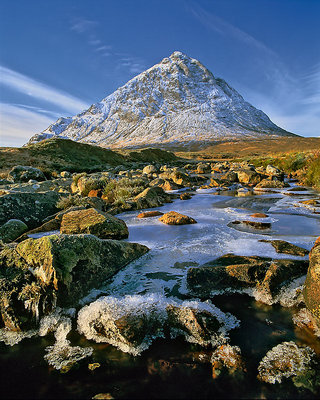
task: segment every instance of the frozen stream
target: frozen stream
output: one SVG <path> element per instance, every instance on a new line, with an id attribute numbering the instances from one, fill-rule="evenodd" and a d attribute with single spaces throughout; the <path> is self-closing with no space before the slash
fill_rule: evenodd
<path id="1" fill-rule="evenodd" d="M 121 295 L 132 294 L 161 293 L 167 296 L 176 296 L 187 293 L 185 281 L 187 271 L 190 266 L 200 265 L 228 253 L 233 253 L 237 255 L 257 255 L 275 258 L 303 258 L 276 253 L 270 243 L 261 243 L 259 239 L 282 239 L 310 250 L 320 231 L 320 223 L 319 216 L 302 207 L 295 207 L 296 202 L 305 198 L 303 194 L 296 196 L 284 196 L 280 194 L 253 195 L 244 197 L 234 197 L 222 195 L 217 195 L 213 190 L 200 190 L 189 200 L 182 200 L 178 199 L 173 202 L 152 210 L 158 210 L 162 212 L 175 211 L 185 214 L 196 219 L 197 224 L 177 226 L 166 225 L 159 221 L 157 217 L 141 219 L 136 217 L 140 211 L 129 212 L 117 215 L 128 224 L 129 232 L 129 241 L 141 243 L 149 247 L 150 252 L 125 268 L 116 275 L 104 293 Z M 260 230 L 249 228 L 243 231 L 228 226 L 229 223 L 236 220 L 251 220 L 267 222 L 271 222 L 271 229 Z M 268 218 L 250 218 L 251 213 L 264 211 L 268 214 Z"/>
<path id="2" fill-rule="evenodd" d="M 292 317 L 297 310 L 276 305 L 270 306 L 259 302 L 244 294 L 225 294 L 213 297 L 210 301 L 224 312 L 229 312 L 241 322 L 240 327 L 229 332 L 231 343 L 240 347 L 248 371 L 244 381 L 225 379 L 213 381 L 210 360 L 212 350 L 188 343 L 181 337 L 169 340 L 160 337 L 138 357 L 125 353 L 110 344 L 88 340 L 76 330 L 76 320 L 65 320 L 67 337 L 72 346 L 77 346 L 92 355 L 90 361 L 86 359 L 67 374 L 62 374 L 49 365 L 44 358 L 48 348 L 56 343 L 56 337 L 52 334 L 28 338 L 11 347 L 0 342 L 0 373 L 3 378 L 2 398 L 91 398 L 98 393 L 111 393 L 114 398 L 320 398 L 317 394 L 305 391 L 300 393 L 292 384 L 271 385 L 257 381 L 257 366 L 268 350 L 284 341 L 293 341 L 299 344 L 310 346 L 320 355 L 319 339 L 293 324 Z M 156 209 L 162 212 L 176 211 L 194 218 L 198 224 L 177 226 L 171 226 L 161 223 L 157 217 L 142 219 L 136 217 L 141 211 L 128 212 L 117 215 L 128 224 L 129 233 L 128 241 L 141 243 L 149 247 L 149 252 L 117 273 L 104 287 L 95 289 L 82 301 L 82 305 L 91 303 L 101 296 L 113 296 L 120 299 L 127 295 L 141 295 L 146 303 L 153 295 L 182 300 L 191 298 L 185 281 L 189 267 L 200 265 L 225 254 L 268 256 L 274 258 L 308 259 L 276 253 L 271 244 L 259 242 L 260 239 L 281 239 L 310 250 L 320 233 L 320 215 L 314 207 L 301 207 L 299 201 L 319 197 L 317 193 L 309 191 L 296 193 L 292 196 L 286 195 L 286 190 L 255 195 L 240 195 L 230 192 L 217 193 L 214 189 L 197 191 L 191 199 L 183 201 L 179 199 Z M 271 222 L 271 229 L 259 230 L 247 227 L 231 226 L 230 222 L 244 220 Z M 269 217 L 261 219 L 249 217 L 255 212 L 265 212 Z M 88 362 L 95 363 L 100 366 L 93 370 L 88 370 Z"/>

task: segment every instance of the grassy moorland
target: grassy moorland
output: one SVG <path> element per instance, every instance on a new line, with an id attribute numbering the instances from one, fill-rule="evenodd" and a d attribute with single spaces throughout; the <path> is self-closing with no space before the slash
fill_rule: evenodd
<path id="1" fill-rule="evenodd" d="M 46 175 L 50 175 L 54 171 L 60 172 L 64 170 L 72 172 L 94 172 L 103 170 L 110 166 L 124 165 L 134 162 L 163 162 L 174 161 L 177 157 L 172 153 L 157 149 L 143 149 L 136 151 L 114 151 L 97 146 L 75 142 L 68 139 L 61 139 L 53 138 L 34 144 L 19 148 L 5 147 L 0 148 L 0 173 L 7 173 L 14 165 L 23 165 L 36 167 L 41 169 Z"/>
<path id="2" fill-rule="evenodd" d="M 181 150 L 174 153 L 157 148 L 133 150 L 127 149 L 110 150 L 100 147 L 64 139 L 49 139 L 39 143 L 19 148 L 0 148 L 0 175 L 4 176 L 14 165 L 28 165 L 40 168 L 48 177 L 53 173 L 65 170 L 72 172 L 92 172 L 101 171 L 111 166 L 122 165 L 129 168 L 132 163 L 166 163 L 183 159 L 204 160 L 219 160 L 248 161 L 256 166 L 271 164 L 298 178 L 300 182 L 306 185 L 320 188 L 320 138 L 282 137 L 277 139 L 224 142 L 209 144 L 194 151 Z"/>
<path id="3" fill-rule="evenodd" d="M 264 140 L 242 141 L 238 141 L 218 143 L 211 145 L 204 149 L 192 152 L 176 152 L 175 155 L 185 158 L 194 159 L 194 158 L 206 160 L 219 160 L 248 161 L 256 166 L 265 166 L 272 164 L 287 173 L 297 177 L 301 183 L 320 189 L 320 138 L 289 137 L 287 138 L 281 138 Z"/>

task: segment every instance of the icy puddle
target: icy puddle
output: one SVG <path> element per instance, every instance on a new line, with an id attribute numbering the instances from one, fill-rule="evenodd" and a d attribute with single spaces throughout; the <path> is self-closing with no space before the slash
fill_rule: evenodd
<path id="1" fill-rule="evenodd" d="M 35 336 L 24 340 L 12 347 L 0 343 L 0 372 L 4 383 L 2 387 L 3 398 L 91 398 L 98 393 L 108 393 L 117 398 L 319 398 L 319 393 L 296 389 L 291 381 L 278 385 L 263 383 L 257 379 L 258 365 L 269 349 L 281 343 L 293 341 L 300 345 L 308 345 L 320 354 L 319 339 L 293 324 L 292 316 L 298 311 L 295 307 L 286 308 L 276 304 L 270 306 L 259 302 L 246 294 L 215 295 L 209 302 L 191 296 L 186 283 L 188 269 L 208 262 L 228 253 L 244 256 L 262 256 L 280 259 L 294 259 L 303 260 L 309 258 L 277 253 L 270 243 L 259 242 L 263 239 L 281 239 L 309 250 L 320 233 L 320 216 L 314 213 L 312 208 L 297 206 L 298 201 L 309 199 L 310 195 L 288 196 L 280 193 L 272 193 L 235 196 L 216 194 L 215 190 L 200 190 L 189 200 L 183 201 L 179 199 L 156 209 L 162 212 L 176 211 L 194 218 L 198 224 L 178 226 L 171 226 L 161 223 L 157 217 L 142 219 L 136 218 L 140 211 L 123 213 L 117 216 L 125 221 L 129 229 L 128 241 L 142 243 L 150 248 L 149 253 L 127 266 L 102 287 L 92 291 L 81 303 L 82 310 L 75 317 L 72 313 L 62 316 L 56 315 L 43 324 L 42 331 L 50 328 L 53 332 L 43 337 Z M 178 306 L 191 304 L 200 310 L 205 310 L 217 315 L 229 329 L 221 328 L 230 339 L 230 344 L 240 347 L 247 371 L 244 377 L 223 377 L 213 380 L 210 362 L 212 348 L 200 346 L 194 338 L 177 337 L 171 332 L 165 332 L 166 306 Z M 131 313 L 132 318 L 145 314 L 150 316 L 150 324 L 156 324 L 157 333 L 141 346 L 133 349 L 125 345 L 105 343 L 101 337 L 92 331 L 92 326 L 98 322 L 102 333 L 109 314 L 120 319 L 125 311 Z M 55 369 L 66 354 L 79 361 L 79 366 L 64 374 Z M 245 221 L 270 222 L 270 228 L 261 230 L 237 225 L 229 226 L 232 221 Z M 267 213 L 268 218 L 254 218 L 249 215 L 257 212 Z"/>

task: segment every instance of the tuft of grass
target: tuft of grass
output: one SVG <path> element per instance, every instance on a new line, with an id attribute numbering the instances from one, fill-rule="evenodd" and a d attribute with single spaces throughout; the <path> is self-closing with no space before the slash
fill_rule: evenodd
<path id="1" fill-rule="evenodd" d="M 104 194 L 104 200 L 109 203 L 113 203 L 116 205 L 121 205 L 125 204 L 125 201 L 135 196 L 143 191 L 147 187 L 147 183 L 142 179 L 135 179 L 123 178 L 118 181 L 114 179 L 109 181 L 104 188 L 103 196 Z"/>
<path id="2" fill-rule="evenodd" d="M 320 188 L 320 151 L 319 151 L 312 153 L 307 162 L 305 167 L 305 171 L 303 179 L 303 181 L 306 185 L 315 187 L 316 188 Z"/>
<path id="3" fill-rule="evenodd" d="M 78 206 L 85 206 L 88 204 L 87 203 L 86 199 L 76 195 L 70 195 L 67 197 L 62 198 L 57 202 L 56 207 L 63 210 L 67 209 L 71 207 Z"/>

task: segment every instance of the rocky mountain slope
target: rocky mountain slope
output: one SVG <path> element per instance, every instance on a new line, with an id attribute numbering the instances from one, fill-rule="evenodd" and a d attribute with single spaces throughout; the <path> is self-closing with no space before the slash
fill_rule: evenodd
<path id="1" fill-rule="evenodd" d="M 176 51 L 169 58 L 165 58 L 159 63 L 135 77 L 103 100 L 93 105 L 87 110 L 73 117 L 61 118 L 41 133 L 33 136 L 29 143 L 37 142 L 55 136 L 113 148 L 128 147 L 171 145 L 219 140 L 262 138 L 271 136 L 291 136 L 293 135 L 275 125 L 268 116 L 245 101 L 240 94 L 226 83 L 223 79 L 215 78 L 211 72 L 197 60 Z"/>

